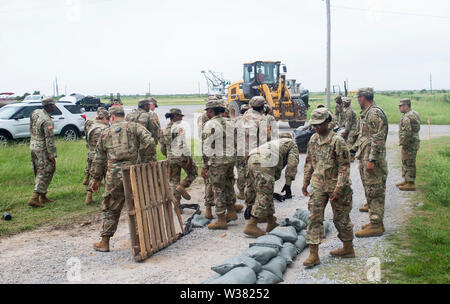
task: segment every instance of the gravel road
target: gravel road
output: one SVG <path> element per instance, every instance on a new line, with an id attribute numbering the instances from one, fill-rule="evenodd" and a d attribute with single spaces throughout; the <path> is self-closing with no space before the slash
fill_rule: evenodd
<path id="1" fill-rule="evenodd" d="M 241 254 L 252 241 L 242 233 L 245 223 L 241 212 L 238 220 L 232 223 L 226 232 L 197 229 L 174 244 L 141 263 L 135 263 L 131 255 L 127 217 L 123 212 L 117 233 L 111 240 L 111 253 L 100 253 L 92 250 L 92 243 L 98 241 L 101 224 L 99 215 L 89 217 L 82 226 L 78 223 L 64 228 L 49 227 L 0 239 L 0 283 L 174 283 L 200 283 L 215 274 L 210 267 L 228 258 Z M 395 233 L 411 209 L 409 199 L 413 194 L 398 191 L 394 184 L 401 179 L 397 141 L 397 126 L 390 126 L 388 145 L 389 174 L 387 183 L 385 220 L 386 234 L 382 237 L 363 239 L 355 239 L 356 259 L 340 260 L 329 256 L 329 251 L 339 247 L 340 243 L 336 236 L 336 229 L 330 224 L 331 230 L 320 247 L 321 265 L 311 270 L 304 269 L 302 263 L 307 256 L 308 248 L 300 255 L 284 274 L 284 283 L 357 283 L 366 281 L 364 267 L 369 257 L 378 257 L 381 261 L 389 258 L 386 254 L 386 236 Z M 292 216 L 297 208 L 307 208 L 307 199 L 300 194 L 305 154 L 300 156 L 299 172 L 293 186 L 294 198 L 282 203 L 276 203 L 276 215 L 279 219 Z M 364 194 L 356 162 L 351 167 L 351 176 L 353 183 L 353 209 L 351 216 L 355 231 L 368 221 L 368 214 L 357 211 L 364 201 Z M 192 202 L 198 202 L 203 206 L 202 179 L 197 179 L 191 190 Z M 450 136 L 450 126 L 432 126 L 432 136 Z M 73 281 L 69 280 L 74 261 L 80 265 L 80 280 Z M 326 207 L 326 219 L 332 220 L 331 207 Z M 281 180 L 276 183 L 275 190 L 280 191 L 285 182 Z M 427 130 L 424 126 L 421 133 L 422 137 L 427 136 Z M 190 215 L 190 211 L 185 211 L 184 218 Z M 283 131 L 289 130 L 282 124 Z"/>

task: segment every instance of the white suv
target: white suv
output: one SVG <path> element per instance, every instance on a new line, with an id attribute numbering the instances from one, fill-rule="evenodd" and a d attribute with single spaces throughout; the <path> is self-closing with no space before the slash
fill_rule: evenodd
<path id="1" fill-rule="evenodd" d="M 31 100 L 18 103 L 10 104 L 0 108 L 0 144 L 4 144 L 11 140 L 30 137 L 29 127 L 31 114 L 34 110 L 43 108 L 42 107 L 41 101 Z M 66 140 L 74 141 L 78 139 L 83 135 L 86 118 L 80 107 L 69 102 L 57 102 L 55 111 L 51 115 L 54 125 L 54 135 L 60 135 Z"/>

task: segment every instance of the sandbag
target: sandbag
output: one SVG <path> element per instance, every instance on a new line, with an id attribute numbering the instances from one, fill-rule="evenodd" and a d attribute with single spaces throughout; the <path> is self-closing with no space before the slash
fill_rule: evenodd
<path id="1" fill-rule="evenodd" d="M 266 234 L 255 239 L 255 242 L 251 243 L 250 246 L 251 247 L 256 246 L 260 246 L 271 247 L 279 249 L 281 248 L 283 244 L 283 240 L 279 237 L 275 235 Z"/>
<path id="2" fill-rule="evenodd" d="M 223 262 L 218 265 L 211 267 L 212 270 L 219 274 L 223 275 L 235 268 L 245 266 L 249 267 L 256 273 L 260 272 L 262 268 L 262 266 L 259 262 L 252 258 L 248 256 L 239 256 L 237 257 L 233 257 Z"/>
<path id="3" fill-rule="evenodd" d="M 278 248 L 269 247 L 263 246 L 255 246 L 248 248 L 243 254 L 244 256 L 248 256 L 254 259 L 263 265 L 267 263 L 267 262 L 278 254 L 279 250 Z"/>
<path id="4" fill-rule="evenodd" d="M 211 220 L 204 217 L 204 216 L 197 214 L 195 214 L 191 221 L 192 227 L 195 228 L 202 228 L 209 224 Z"/>
<path id="5" fill-rule="evenodd" d="M 281 221 L 280 226 L 283 227 L 287 226 L 291 226 L 295 228 L 297 232 L 301 231 L 301 230 L 306 228 L 306 223 L 299 219 L 294 217 L 290 217 L 292 218 L 286 218 Z"/>
<path id="6" fill-rule="evenodd" d="M 209 282 L 212 281 L 222 276 L 219 274 L 217 274 L 212 277 L 208 279 L 201 283 L 204 284 L 214 284 Z"/>
<path id="7" fill-rule="evenodd" d="M 297 241 L 295 242 L 295 246 L 298 253 L 301 253 L 304 249 L 307 246 L 305 237 L 304 236 L 299 234 L 298 237 Z"/>
<path id="8" fill-rule="evenodd" d="M 307 225 L 309 216 L 309 212 L 308 210 L 298 209 L 297 208 L 296 212 L 293 217 L 297 218 L 301 220 L 305 223 L 306 223 Z"/>
<path id="9" fill-rule="evenodd" d="M 295 228 L 291 226 L 288 226 L 282 227 L 279 226 L 275 228 L 270 232 L 269 231 L 269 235 L 274 235 L 279 237 L 285 242 L 290 242 L 292 243 L 296 241 L 297 239 L 297 233 Z"/>
<path id="10" fill-rule="evenodd" d="M 305 229 L 301 230 L 298 234 L 298 236 L 303 235 L 301 236 L 306 237 L 306 231 L 308 230 Z"/>
<path id="11" fill-rule="evenodd" d="M 289 265 L 293 263 L 293 261 L 297 255 L 297 250 L 295 245 L 291 243 L 287 242 L 285 242 L 278 255 L 281 256 L 286 259 L 287 264 Z"/>
<path id="12" fill-rule="evenodd" d="M 277 257 L 272 258 L 268 263 L 262 266 L 262 269 L 265 270 L 270 271 L 281 279 L 282 279 L 284 271 L 286 270 L 287 264 L 286 259 L 280 256 L 275 256 Z"/>
<path id="13" fill-rule="evenodd" d="M 247 267 L 236 267 L 225 274 L 215 279 L 211 279 L 204 282 L 207 284 L 256 284 L 256 274 L 251 268 Z"/>
<path id="14" fill-rule="evenodd" d="M 263 270 L 257 274 L 257 279 L 256 284 L 276 284 L 283 281 L 283 280 L 276 275 L 271 272 L 266 270 Z"/>

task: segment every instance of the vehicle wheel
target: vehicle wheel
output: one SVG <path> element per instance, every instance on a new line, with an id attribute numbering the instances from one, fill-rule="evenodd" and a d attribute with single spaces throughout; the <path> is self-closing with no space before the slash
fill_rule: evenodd
<path id="1" fill-rule="evenodd" d="M 79 135 L 78 131 L 75 127 L 69 126 L 67 126 L 62 130 L 61 135 L 66 141 L 75 141 L 79 139 Z"/>
<path id="2" fill-rule="evenodd" d="M 298 121 L 292 120 L 288 122 L 290 127 L 290 128 L 294 128 L 295 129 L 299 127 L 304 125 L 306 123 L 303 121 Z"/>
<path id="3" fill-rule="evenodd" d="M 230 118 L 234 119 L 236 117 L 240 116 L 240 107 L 245 103 L 241 101 L 233 101 L 229 104 L 228 108 L 230 112 Z"/>
<path id="4" fill-rule="evenodd" d="M 6 146 L 11 139 L 10 135 L 8 133 L 1 131 L 0 132 L 0 146 Z"/>

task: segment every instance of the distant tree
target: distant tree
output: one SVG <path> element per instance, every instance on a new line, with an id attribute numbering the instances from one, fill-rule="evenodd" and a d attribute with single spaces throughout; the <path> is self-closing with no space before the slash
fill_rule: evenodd
<path id="1" fill-rule="evenodd" d="M 34 90 L 33 95 L 40 95 L 40 91 L 35 91 Z"/>
<path id="2" fill-rule="evenodd" d="M 17 95 L 16 100 L 21 101 L 23 101 L 26 97 L 27 96 L 31 94 L 29 93 L 24 93 L 24 95 L 22 96 L 18 96 Z"/>

